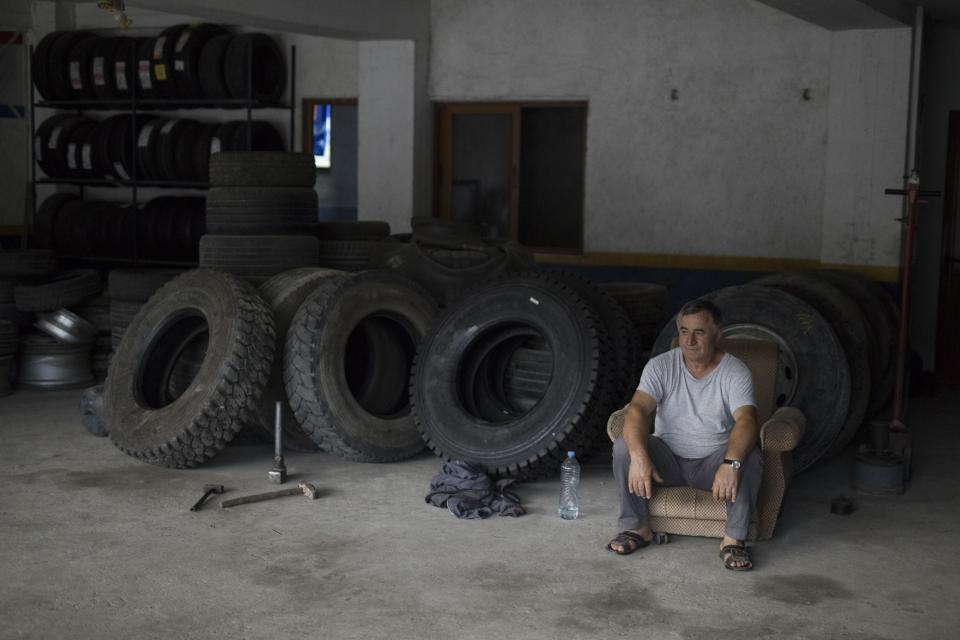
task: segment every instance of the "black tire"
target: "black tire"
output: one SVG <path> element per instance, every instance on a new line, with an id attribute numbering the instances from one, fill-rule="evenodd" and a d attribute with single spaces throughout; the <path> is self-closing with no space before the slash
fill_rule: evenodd
<path id="1" fill-rule="evenodd" d="M 113 94 L 114 99 L 119 100 L 128 99 L 131 95 L 131 90 L 138 81 L 137 65 L 138 51 L 143 39 L 137 38 L 117 38 L 119 41 L 112 57 L 112 62 L 108 70 L 109 86 Z M 146 97 L 138 93 L 138 98 L 142 100 Z"/>
<path id="2" fill-rule="evenodd" d="M 111 440 L 125 453 L 149 463 L 176 468 L 193 467 L 213 457 L 250 421 L 268 379 L 275 343 L 274 322 L 269 308 L 249 285 L 230 275 L 195 269 L 166 284 L 148 302 L 129 328 L 112 360 L 104 392 L 105 417 Z M 208 342 L 200 370 L 188 391 L 169 403 L 169 377 L 176 358 L 205 332 Z"/>
<path id="3" fill-rule="evenodd" d="M 261 284 L 271 277 L 289 269 L 318 266 L 318 255 L 317 240 L 313 236 L 283 235 L 255 236 L 217 235 L 206 234 L 200 239 L 199 250 L 199 265 L 203 267 L 235 274 L 257 285 Z"/>
<path id="4" fill-rule="evenodd" d="M 171 99 L 185 97 L 178 94 L 177 87 L 174 77 L 174 52 L 179 39 L 189 25 L 181 24 L 168 27 L 161 32 L 154 41 L 151 56 L 151 75 L 153 83 L 154 97 L 162 99 Z"/>
<path id="5" fill-rule="evenodd" d="M 542 272 L 505 275 L 472 291 L 445 312 L 425 338 L 418 352 L 411 387 L 411 402 L 415 423 L 431 449 L 443 458 L 465 460 L 494 475 L 530 478 L 555 474 L 567 450 L 586 451 L 604 430 L 609 413 L 610 397 L 603 389 L 605 378 L 601 356 L 609 351 L 604 325 L 590 305 L 566 285 Z M 534 404 L 513 405 L 506 393 L 499 393 L 495 413 L 477 402 L 479 382 L 489 381 L 489 389 L 501 386 L 509 361 L 529 356 L 530 349 L 550 358 L 550 382 Z"/>
<path id="6" fill-rule="evenodd" d="M 106 437 L 108 434 L 103 418 L 104 409 L 103 404 L 103 385 L 97 385 L 86 389 L 81 394 L 80 403 L 81 423 L 86 430 L 93 435 L 100 437 Z"/>
<path id="7" fill-rule="evenodd" d="M 192 172 L 198 182 L 210 182 L 211 147 L 213 139 L 219 129 L 220 124 L 201 124 L 200 129 L 193 143 Z"/>
<path id="8" fill-rule="evenodd" d="M 38 166 L 48 177 L 60 177 L 63 165 L 61 154 L 65 152 L 65 138 L 63 134 L 65 127 L 73 127 L 83 119 L 76 116 L 65 114 L 59 114 L 48 118 L 38 127 L 34 137 L 35 151 L 34 155 Z"/>
<path id="9" fill-rule="evenodd" d="M 868 416 L 873 416 L 888 404 L 895 385 L 896 371 L 896 347 L 898 332 L 898 315 L 896 307 L 879 285 L 853 272 L 834 270 L 811 272 L 816 276 L 841 290 L 855 302 L 866 318 L 868 329 L 868 355 L 871 359 L 871 369 L 880 372 L 874 385 L 868 410 Z"/>
<path id="10" fill-rule="evenodd" d="M 197 99 L 203 97 L 203 89 L 200 68 L 200 62 L 201 54 L 206 44 L 213 38 L 226 34 L 227 32 L 222 26 L 210 23 L 188 24 L 176 42 L 173 51 L 173 75 L 179 97 L 186 99 Z"/>
<path id="11" fill-rule="evenodd" d="M 137 41 L 137 53 L 136 57 L 137 63 L 136 68 L 134 72 L 136 76 L 136 94 L 139 100 L 149 100 L 156 97 L 163 97 L 157 94 L 155 87 L 155 83 L 152 70 L 152 61 L 156 38 L 145 38 Z"/>
<path id="12" fill-rule="evenodd" d="M 230 151 L 234 151 L 233 144 L 234 135 L 241 125 L 241 121 L 230 121 L 219 124 L 210 142 L 210 155 L 222 152 Z"/>
<path id="13" fill-rule="evenodd" d="M 74 99 L 76 95 L 71 83 L 71 66 L 69 62 L 70 53 L 75 45 L 84 40 L 95 37 L 92 33 L 81 31 L 67 31 L 53 41 L 48 57 L 49 67 L 49 78 L 54 99 L 67 100 Z"/>
<path id="14" fill-rule="evenodd" d="M 178 146 L 187 142 L 183 135 L 190 132 L 197 124 L 195 121 L 187 119 L 178 119 L 167 122 L 160 130 L 158 138 L 156 142 L 158 155 L 156 157 L 160 177 L 166 180 L 177 180 L 180 173 L 176 156 Z"/>
<path id="15" fill-rule="evenodd" d="M 127 183 L 135 178 L 135 165 L 139 158 L 133 156 L 133 144 L 139 142 L 140 134 L 143 129 L 155 117 L 145 114 L 137 114 L 136 116 L 128 115 L 118 120 L 111 131 L 107 153 L 111 166 L 109 175 Z"/>
<path id="16" fill-rule="evenodd" d="M 19 330 L 16 324 L 8 320 L 0 320 L 0 357 L 4 356 L 15 355 L 17 352 L 19 340 Z"/>
<path id="17" fill-rule="evenodd" d="M 269 380 L 262 399 L 259 424 L 267 435 L 274 435 L 275 404 L 281 401 L 283 437 L 284 446 L 294 451 L 317 451 L 320 447 L 301 427 L 290 405 L 283 383 L 283 352 L 289 328 L 294 316 L 302 303 L 318 284 L 328 277 L 346 275 L 339 271 L 317 268 L 301 268 L 284 272 L 271 278 L 259 287 L 259 293 L 273 310 L 277 333 L 276 350 Z"/>
<path id="18" fill-rule="evenodd" d="M 632 321 L 640 343 L 641 350 L 648 351 L 652 346 L 662 326 L 667 320 L 666 306 L 668 297 L 667 288 L 662 285 L 638 282 L 609 282 L 600 284 L 601 288 L 615 299 L 624 309 Z"/>
<path id="19" fill-rule="evenodd" d="M 91 161 L 94 174 L 97 178 L 113 180 L 117 178 L 114 166 L 115 158 L 113 157 L 114 139 L 116 132 L 132 116 L 125 114 L 118 114 L 101 121 L 94 130 L 91 152 L 92 156 Z"/>
<path id="20" fill-rule="evenodd" d="M 55 41 L 66 33 L 62 31 L 55 31 L 44 36 L 34 49 L 31 61 L 31 74 L 34 85 L 44 100 L 56 100 L 56 95 L 50 60 L 51 49 Z"/>
<path id="21" fill-rule="evenodd" d="M 70 310 L 74 312 L 92 324 L 97 327 L 98 335 L 110 334 L 112 326 L 110 316 L 110 308 L 111 302 L 107 294 L 101 292 L 101 294 L 85 301 L 81 304 L 73 306 Z"/>
<path id="22" fill-rule="evenodd" d="M 385 462 L 407 458 L 421 451 L 424 446 L 411 417 L 408 397 L 404 394 L 392 407 L 377 403 L 377 414 L 359 402 L 356 391 L 364 387 L 377 387 L 382 375 L 388 385 L 398 374 L 396 353 L 391 349 L 388 362 L 380 362 L 360 327 L 371 324 L 388 333 L 389 339 L 400 345 L 404 356 L 398 373 L 408 383 L 416 348 L 436 316 L 436 303 L 424 290 L 398 274 L 371 271 L 353 276 L 337 276 L 323 279 L 300 307 L 290 325 L 284 353 L 284 383 L 291 406 L 304 430 L 322 448 L 350 460 L 370 462 Z M 392 395 L 392 386 L 386 392 Z"/>
<path id="23" fill-rule="evenodd" d="M 90 61 L 90 72 L 94 97 L 99 100 L 107 101 L 118 99 L 117 86 L 116 67 L 117 53 L 120 46 L 128 38 L 110 37 L 102 37 L 97 40 Z M 129 49 L 126 49 L 126 55 L 129 56 Z"/>
<path id="24" fill-rule="evenodd" d="M 388 239 L 391 230 L 388 222 L 371 220 L 367 221 L 321 221 L 314 226 L 314 231 L 320 241 L 382 241 Z"/>
<path id="25" fill-rule="evenodd" d="M 108 278 L 108 291 L 111 302 L 117 300 L 142 302 L 147 300 L 160 288 L 166 283 L 183 274 L 184 270 L 168 269 L 115 269 L 110 272 Z"/>
<path id="26" fill-rule="evenodd" d="M 247 99 L 249 95 L 254 101 L 273 102 L 279 100 L 283 92 L 287 73 L 282 52 L 273 38 L 261 33 L 239 34 L 231 38 L 224 54 L 222 69 L 226 85 L 232 98 L 237 99 Z M 253 84 L 249 86 L 248 78 Z"/>
<path id="27" fill-rule="evenodd" d="M 85 119 L 70 129 L 63 158 L 65 176 L 79 179 L 90 177 L 88 171 L 84 168 L 83 159 L 83 147 L 90 139 L 97 126 L 97 121 Z"/>
<path id="28" fill-rule="evenodd" d="M 282 136 L 273 124 L 265 121 L 240 121 L 237 126 L 230 142 L 230 150 L 239 152 L 266 151 L 283 152 L 284 148 Z"/>
<path id="29" fill-rule="evenodd" d="M 315 190 L 305 187 L 214 187 L 207 192 L 206 223 L 210 233 L 224 235 L 266 234 L 286 234 L 309 233 L 317 219 L 318 197 Z"/>
<path id="30" fill-rule="evenodd" d="M 744 285 L 724 288 L 702 296 L 714 302 L 722 311 L 724 336 L 741 336 L 758 337 L 777 343 L 780 349 L 776 406 L 792 406 L 802 410 L 807 419 L 807 427 L 799 444 L 792 454 L 797 471 L 808 469 L 823 456 L 839 435 L 847 416 L 850 398 L 850 373 L 842 346 L 831 326 L 816 309 L 795 296 L 771 287 Z M 652 356 L 668 351 L 677 333 L 676 323 L 668 321 L 655 343 Z"/>
<path id="31" fill-rule="evenodd" d="M 19 279 L 28 279 L 43 278 L 51 275 L 56 272 L 56 260 L 53 252 L 45 249 L 24 249 L 22 250 L 0 251 L 0 278 Z"/>
<path id="32" fill-rule="evenodd" d="M 209 158 L 209 179 L 212 187 L 308 187 L 312 189 L 316 181 L 316 170 L 312 155 L 305 153 L 291 153 L 279 151 L 262 151 L 240 152 L 221 152 Z"/>
<path id="33" fill-rule="evenodd" d="M 113 350 L 117 349 L 128 327 L 139 312 L 145 301 L 136 301 L 112 300 L 110 307 L 111 343 Z"/>
<path id="34" fill-rule="evenodd" d="M 81 269 L 63 271 L 44 283 L 17 286 L 14 292 L 16 305 L 22 310 L 35 312 L 55 310 L 77 304 L 98 294 L 103 288 L 103 284 L 97 271 L 92 269 Z"/>
<path id="35" fill-rule="evenodd" d="M 224 57 L 227 47 L 234 36 L 227 34 L 210 38 L 203 46 L 199 60 L 199 71 L 202 90 L 205 98 L 213 100 L 225 100 L 230 98 L 230 93 L 225 81 L 223 69 L 224 63 Z"/>
<path id="36" fill-rule="evenodd" d="M 811 274 L 797 273 L 782 273 L 758 279 L 753 284 L 775 287 L 799 298 L 812 306 L 827 320 L 839 339 L 845 354 L 850 373 L 851 389 L 848 412 L 844 423 L 838 436 L 823 456 L 831 457 L 841 451 L 857 434 L 864 422 L 873 386 L 877 381 L 870 367 L 867 338 L 868 330 L 866 320 L 859 308 L 844 292 Z"/>
<path id="37" fill-rule="evenodd" d="M 37 248 L 49 249 L 53 247 L 56 217 L 61 209 L 66 203 L 78 200 L 79 196 L 72 193 L 57 193 L 48 197 L 40 207 L 34 222 L 34 231 Z"/>
<path id="38" fill-rule="evenodd" d="M 200 181 L 194 169 L 195 143 L 205 126 L 195 121 L 187 121 L 186 125 L 179 133 L 173 157 L 174 163 L 172 168 L 176 180 L 183 181 Z"/>
<path id="39" fill-rule="evenodd" d="M 13 302 L 9 303 L 0 303 L 0 321 L 9 321 L 16 325 L 22 334 L 29 331 L 33 330 L 33 324 L 35 317 L 33 313 L 21 311 Z"/>
<path id="40" fill-rule="evenodd" d="M 159 138 L 162 129 L 174 126 L 175 120 L 156 118 L 144 123 L 139 132 L 137 142 L 138 176 L 143 180 L 159 180 L 164 178 L 160 166 Z"/>
<path id="41" fill-rule="evenodd" d="M 101 38 L 91 35 L 88 37 L 79 39 L 71 48 L 67 56 L 68 70 L 71 92 L 71 98 L 76 100 L 87 99 L 96 99 L 96 94 L 94 90 L 93 69 L 93 54 Z"/>
<path id="42" fill-rule="evenodd" d="M 480 236 L 477 232 L 466 225 L 456 221 L 443 220 L 429 216 L 413 216 L 411 220 L 412 235 L 415 241 L 425 247 L 432 247 L 444 249 L 459 250 L 469 247 L 482 247 L 483 243 Z"/>
<path id="43" fill-rule="evenodd" d="M 71 169 L 68 157 L 71 143 L 76 144 L 75 135 L 82 133 L 89 133 L 91 124 L 95 126 L 93 122 L 85 118 L 78 117 L 66 119 L 53 130 L 48 140 L 48 144 L 44 154 L 45 158 L 49 156 L 49 164 L 54 176 L 59 177 L 70 177 L 75 175 L 75 169 Z"/>

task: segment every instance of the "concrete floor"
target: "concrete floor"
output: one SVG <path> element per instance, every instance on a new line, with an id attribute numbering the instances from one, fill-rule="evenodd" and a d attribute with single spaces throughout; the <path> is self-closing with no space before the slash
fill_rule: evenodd
<path id="1" fill-rule="evenodd" d="M 422 500 L 439 461 L 427 453 L 404 463 L 379 465 L 348 463 L 327 455 L 292 454 L 287 460 L 292 473 L 315 482 L 324 490 L 322 499 L 288 498 L 226 510 L 187 511 L 206 483 L 225 483 L 231 496 L 271 489 L 264 478 L 272 460 L 269 448 L 234 445 L 202 469 L 183 471 L 156 468 L 125 456 L 107 440 L 91 436 L 78 424 L 78 392 L 22 392 L 0 400 L 0 638 L 514 638 L 763 638 L 956 638 L 960 632 L 960 562 L 956 553 L 960 477 L 954 464 L 960 450 L 960 401 L 956 397 L 913 401 L 908 421 L 915 433 L 915 478 L 907 494 L 897 498 L 856 497 L 851 491 L 849 454 L 796 478 L 774 539 L 755 545 L 755 571 L 737 574 L 722 570 L 715 540 L 675 537 L 669 545 L 650 547 L 628 557 L 617 557 L 602 548 L 615 531 L 615 504 L 609 469 L 601 463 L 585 465 L 582 491 L 583 519 L 566 523 L 556 516 L 557 480 L 525 484 L 519 488 L 527 516 L 464 522 Z M 830 515 L 829 501 L 842 493 L 855 498 L 859 511 L 847 517 Z"/>

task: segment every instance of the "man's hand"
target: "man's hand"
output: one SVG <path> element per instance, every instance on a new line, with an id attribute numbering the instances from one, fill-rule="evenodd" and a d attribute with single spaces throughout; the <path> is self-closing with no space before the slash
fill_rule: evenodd
<path id="1" fill-rule="evenodd" d="M 720 465 L 716 473 L 712 489 L 713 496 L 718 500 L 735 502 L 738 489 L 739 475 L 739 471 L 733 469 L 733 466 L 725 463 Z"/>
<path id="2" fill-rule="evenodd" d="M 662 482 L 662 478 L 657 471 L 648 455 L 644 453 L 641 455 L 635 456 L 631 456 L 631 460 L 628 475 L 628 488 L 629 492 L 642 498 L 649 500 L 652 496 L 653 481 Z"/>

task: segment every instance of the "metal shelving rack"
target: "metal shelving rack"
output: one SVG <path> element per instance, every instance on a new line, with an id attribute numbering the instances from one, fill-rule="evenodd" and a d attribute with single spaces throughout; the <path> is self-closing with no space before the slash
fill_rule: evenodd
<path id="1" fill-rule="evenodd" d="M 166 98 L 137 100 L 137 79 L 131 83 L 130 100 L 95 100 L 83 99 L 61 100 L 36 100 L 36 88 L 31 78 L 30 87 L 30 127 L 32 136 L 36 136 L 36 108 L 47 108 L 74 110 L 79 114 L 89 111 L 117 111 L 128 110 L 136 131 L 136 119 L 138 111 L 174 107 L 186 109 L 219 109 L 246 108 L 246 122 L 251 124 L 253 110 L 276 109 L 289 111 L 289 143 L 292 150 L 295 142 L 296 46 L 291 44 L 289 63 L 289 101 L 269 102 L 252 99 L 252 85 L 253 51 L 248 58 L 247 79 L 247 99 L 174 99 Z M 38 207 L 37 184 L 63 184 L 79 186 L 81 199 L 87 186 L 130 188 L 133 219 L 132 257 L 59 255 L 64 259 L 102 262 L 183 266 L 196 266 L 195 262 L 174 261 L 158 259 L 142 259 L 138 254 L 137 239 L 138 187 L 157 187 L 195 189 L 208 189 L 209 183 L 186 181 L 154 180 L 141 181 L 137 179 L 137 135 L 131 135 L 131 171 L 129 180 L 37 177 L 37 162 L 34 143 L 30 143 L 32 204 L 33 208 L 31 222 L 35 222 Z M 129 64 L 131 69 L 136 69 L 136 50 L 132 49 Z M 27 227 L 23 228 L 22 245 L 26 246 Z M 247 137 L 248 152 L 252 143 L 252 129 Z M 29 60 L 33 60 L 34 46 L 30 45 Z"/>

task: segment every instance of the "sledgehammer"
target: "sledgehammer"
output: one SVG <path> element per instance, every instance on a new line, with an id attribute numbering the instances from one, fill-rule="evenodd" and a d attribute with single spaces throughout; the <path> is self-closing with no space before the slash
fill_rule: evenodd
<path id="1" fill-rule="evenodd" d="M 220 504 L 221 508 L 226 508 L 244 504 L 268 500 L 280 497 L 295 495 L 304 495 L 311 499 L 316 499 L 320 496 L 317 487 L 310 483 L 304 482 L 300 482 L 297 487 L 278 490 L 270 492 L 239 497 L 223 501 Z"/>

